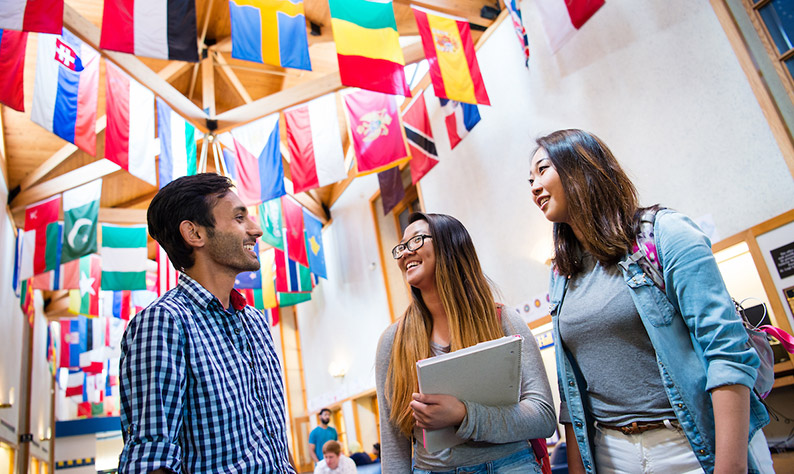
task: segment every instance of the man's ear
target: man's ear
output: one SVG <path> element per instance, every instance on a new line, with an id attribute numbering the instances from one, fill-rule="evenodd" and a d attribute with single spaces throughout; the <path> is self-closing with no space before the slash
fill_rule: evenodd
<path id="1" fill-rule="evenodd" d="M 204 238 L 204 233 L 201 227 L 189 220 L 185 220 L 180 223 L 179 228 L 182 238 L 188 246 L 195 248 L 203 247 L 205 243 Z"/>

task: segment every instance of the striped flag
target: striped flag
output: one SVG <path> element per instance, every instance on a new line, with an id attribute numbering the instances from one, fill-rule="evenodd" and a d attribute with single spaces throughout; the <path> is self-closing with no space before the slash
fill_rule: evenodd
<path id="1" fill-rule="evenodd" d="M 428 115 L 423 91 L 419 93 L 403 112 L 402 118 L 408 144 L 411 155 L 410 168 L 412 179 L 414 185 L 438 163 L 438 155 Z"/>
<path id="2" fill-rule="evenodd" d="M 157 185 L 155 168 L 154 133 L 154 94 L 106 60 L 106 105 L 107 125 L 105 135 L 105 156 L 133 175 L 153 185 Z"/>
<path id="3" fill-rule="evenodd" d="M 526 30 L 523 24 L 519 0 L 504 0 L 505 5 L 509 12 L 513 23 L 514 29 L 517 35 L 519 43 L 520 43 L 525 60 L 525 65 L 528 67 L 530 55 L 529 45 Z"/>
<path id="4" fill-rule="evenodd" d="M 158 98 L 156 102 L 157 108 L 157 126 L 160 145 L 159 166 L 159 187 L 161 188 L 175 179 L 182 176 L 195 175 L 197 171 L 196 150 L 196 128 L 173 111 L 165 102 Z"/>
<path id="5" fill-rule="evenodd" d="M 457 102 L 445 99 L 439 99 L 443 111 L 451 149 L 454 149 L 461 141 L 474 127 L 480 120 L 480 116 L 479 111 L 476 105 Z"/>
<path id="6" fill-rule="evenodd" d="M 286 250 L 289 258 L 307 267 L 309 266 L 305 243 L 304 232 L 304 219 L 301 205 L 288 196 L 282 196 L 282 206 L 286 230 L 285 241 Z"/>
<path id="7" fill-rule="evenodd" d="M 307 103 L 285 110 L 284 114 L 290 155 L 290 163 L 291 175 L 295 193 L 328 185 L 346 178 L 347 174 L 344 165 L 344 154 L 340 137 L 336 99 L 336 95 L 332 93 L 313 100 Z"/>
<path id="8" fill-rule="evenodd" d="M 158 244 L 157 261 L 157 295 L 162 296 L 169 290 L 177 286 L 179 273 L 172 264 L 169 259 L 165 250 Z"/>
<path id="9" fill-rule="evenodd" d="M 98 53 L 71 33 L 64 29 L 61 36 L 41 34 L 38 38 L 38 50 L 31 120 L 61 138 L 74 144 L 92 156 L 96 155 L 96 135 L 95 128 L 97 108 L 100 57 Z"/>
<path id="10" fill-rule="evenodd" d="M 127 290 L 146 290 L 147 236 L 146 225 L 124 226 L 109 224 L 102 224 L 102 246 L 101 250 L 102 262 L 102 289 L 114 291 Z"/>
<path id="11" fill-rule="evenodd" d="M 555 54 L 604 4 L 605 0 L 537 0 L 537 6 L 551 50 Z"/>
<path id="12" fill-rule="evenodd" d="M 359 175 L 382 171 L 389 168 L 400 164 L 410 159 L 405 141 L 404 133 L 399 116 L 398 108 L 394 96 L 365 90 L 357 91 L 343 94 L 343 100 L 350 133 L 355 151 Z"/>
<path id="13" fill-rule="evenodd" d="M 198 56 L 195 0 L 105 0 L 104 5 L 100 43 L 100 48 L 154 58 L 198 62 Z"/>
<path id="14" fill-rule="evenodd" d="M 67 384 L 65 390 L 65 397 L 82 397 L 84 389 L 85 375 L 80 369 L 73 369 L 68 371 L 68 375 Z"/>
<path id="15" fill-rule="evenodd" d="M 9 30 L 0 30 L 0 103 L 20 112 L 24 112 L 24 67 L 27 38 L 28 33 Z"/>
<path id="16" fill-rule="evenodd" d="M 400 46 L 392 2 L 388 0 L 329 0 L 334 40 L 336 47 L 342 85 L 362 88 L 384 93 L 410 97 L 411 93 L 405 78 L 404 67 L 404 57 Z"/>
<path id="17" fill-rule="evenodd" d="M 80 263 L 79 278 L 79 289 L 70 290 L 69 295 L 69 313 L 94 316 L 99 316 L 99 296 L 101 276 L 102 275 L 100 257 L 96 255 L 91 255 L 90 258 L 81 258 L 79 262 Z"/>
<path id="18" fill-rule="evenodd" d="M 69 368 L 72 367 L 79 367 L 79 325 L 76 318 L 62 318 L 60 321 L 61 328 L 60 335 L 61 340 L 60 347 L 59 367 Z"/>
<path id="19" fill-rule="evenodd" d="M 132 313 L 132 291 L 128 290 L 121 290 L 119 291 L 101 291 L 102 307 L 102 316 L 109 318 L 115 318 L 125 320 L 129 320 Z"/>
<path id="20" fill-rule="evenodd" d="M 64 0 L 2 0 L 0 4 L 0 28 L 12 30 L 59 34 L 63 26 Z"/>
<path id="21" fill-rule="evenodd" d="M 436 96 L 468 103 L 490 105 L 476 57 L 468 22 L 464 19 L 442 15 L 422 8 L 412 6 L 422 40 L 423 49 L 428 60 L 431 79 Z"/>
<path id="22" fill-rule="evenodd" d="M 232 58 L 284 67 L 311 70 L 303 2 L 302 0 L 229 0 L 232 43 Z"/>

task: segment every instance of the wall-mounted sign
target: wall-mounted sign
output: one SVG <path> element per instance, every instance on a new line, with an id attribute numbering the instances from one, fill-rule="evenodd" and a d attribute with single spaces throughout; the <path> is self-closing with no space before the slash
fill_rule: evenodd
<path id="1" fill-rule="evenodd" d="M 794 275 L 794 241 L 784 246 L 774 249 L 770 251 L 771 255 L 781 279 Z"/>

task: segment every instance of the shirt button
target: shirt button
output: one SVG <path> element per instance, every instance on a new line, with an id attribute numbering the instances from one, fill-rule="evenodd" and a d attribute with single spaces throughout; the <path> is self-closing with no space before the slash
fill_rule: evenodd
<path id="1" fill-rule="evenodd" d="M 574 381 L 569 381 L 569 386 L 573 387 L 575 385 Z"/>
<path id="2" fill-rule="evenodd" d="M 234 330 L 235 334 L 239 335 L 241 331 L 239 328 L 235 328 Z"/>
<path id="3" fill-rule="evenodd" d="M 581 428 L 582 427 L 582 423 L 580 422 L 575 422 L 575 426 L 578 428 Z"/>
<path id="4" fill-rule="evenodd" d="M 680 409 L 681 407 L 682 409 L 683 405 L 682 403 L 678 403 L 677 405 Z"/>
<path id="5" fill-rule="evenodd" d="M 697 451 L 699 452 L 698 453 L 702 455 L 706 454 L 706 450 L 705 449 L 701 449 Z"/>

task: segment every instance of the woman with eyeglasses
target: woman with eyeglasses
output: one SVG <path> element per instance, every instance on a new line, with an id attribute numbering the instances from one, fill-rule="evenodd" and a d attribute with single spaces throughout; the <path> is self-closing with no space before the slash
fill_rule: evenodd
<path id="1" fill-rule="evenodd" d="M 746 333 L 724 284 L 706 236 L 690 219 L 669 209 L 639 207 L 636 189 L 607 146 L 594 135 L 580 130 L 560 130 L 537 140 L 538 148 L 531 159 L 529 180 L 535 204 L 553 225 L 554 258 L 552 268 L 550 296 L 561 404 L 559 421 L 565 426 L 569 473 L 621 473 L 772 472 L 771 458 L 761 428 L 770 418 L 752 389 L 760 359 L 748 345 Z"/>
<path id="2" fill-rule="evenodd" d="M 549 385 L 536 341 L 517 312 L 495 303 L 493 293 L 482 270 L 469 233 L 457 219 L 447 215 L 414 213 L 410 218 L 402 240 L 391 252 L 411 289 L 412 301 L 401 318 L 384 331 L 379 342 L 376 363 L 377 392 L 380 409 L 382 473 L 446 473 L 464 467 L 466 472 L 523 473 L 542 472 L 528 440 L 552 436 L 556 426 Z M 418 394 L 416 361 L 512 334 L 523 335 L 521 392 L 520 401 L 512 406 L 491 407 L 469 402 L 448 395 Z M 463 444 L 432 453 L 424 449 L 421 429 L 437 429 L 455 426 L 457 436 L 469 441 Z"/>

